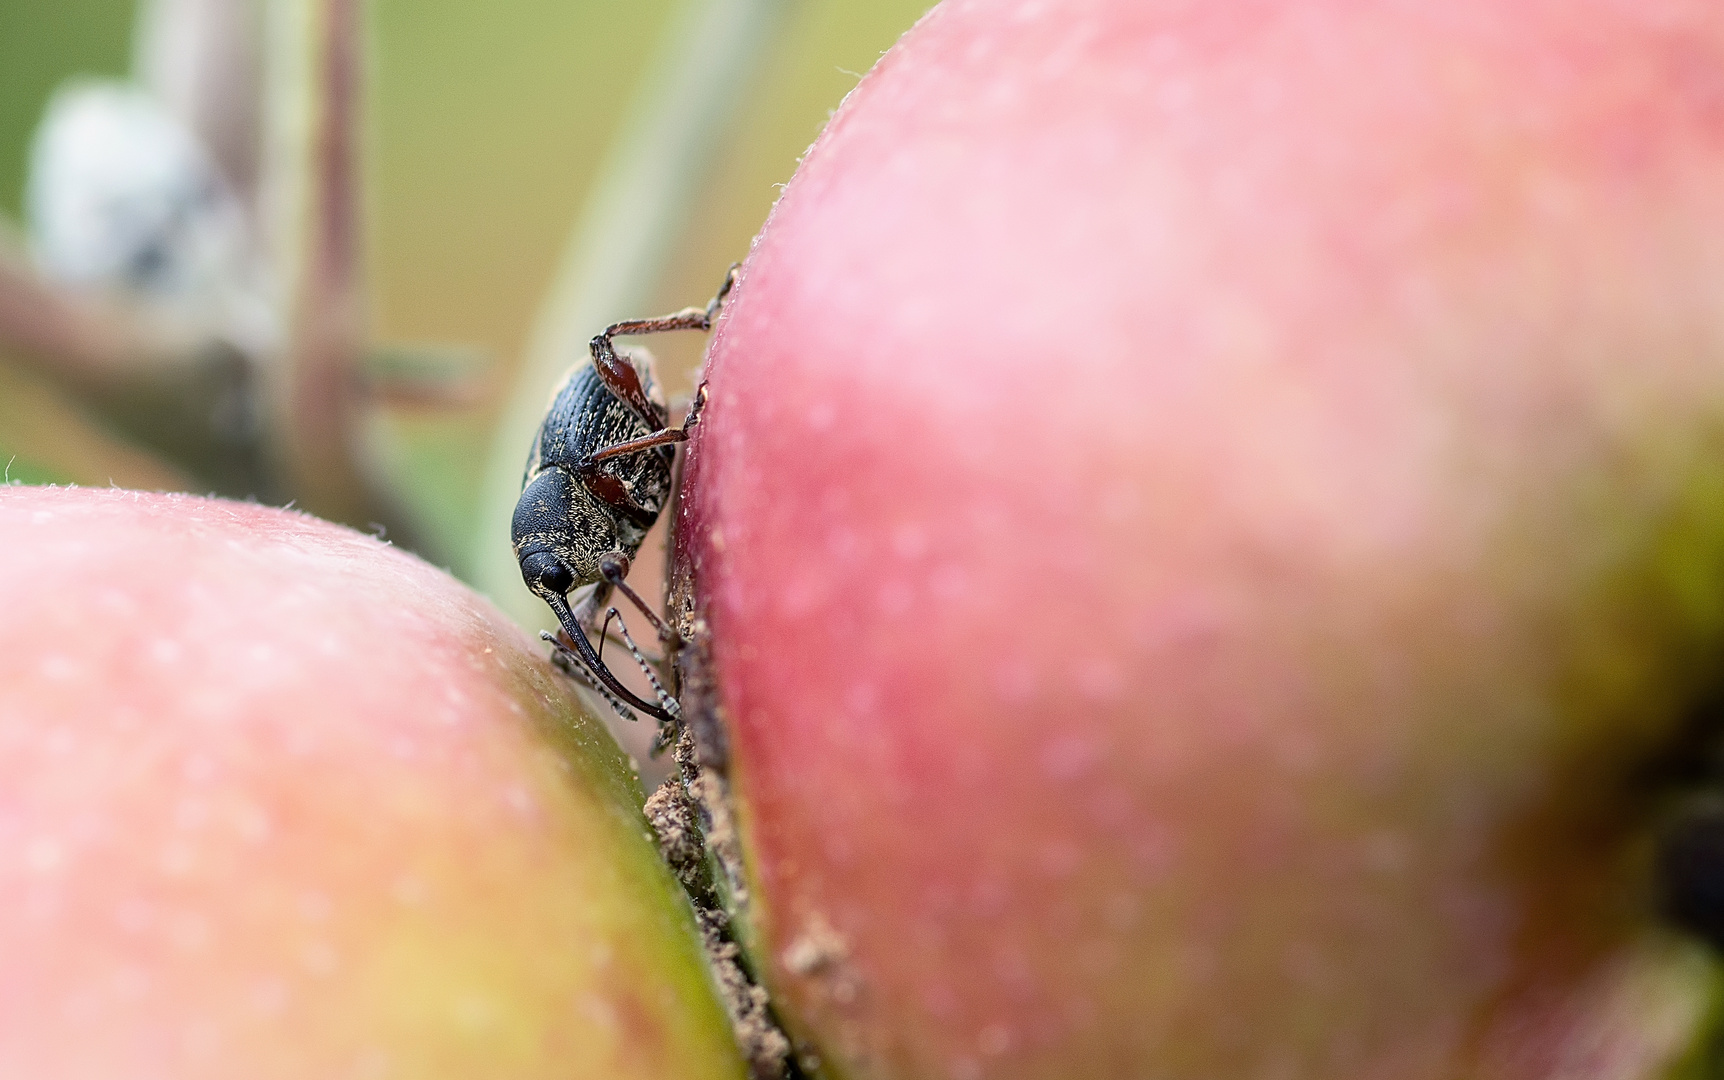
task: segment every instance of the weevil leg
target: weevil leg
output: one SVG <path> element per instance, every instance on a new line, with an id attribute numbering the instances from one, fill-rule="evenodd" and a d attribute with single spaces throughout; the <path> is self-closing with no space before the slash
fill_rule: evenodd
<path id="1" fill-rule="evenodd" d="M 665 427 L 668 419 L 662 408 L 648 397 L 633 364 L 618 355 L 611 340 L 614 327 L 593 338 L 590 344 L 590 351 L 595 369 L 601 380 L 616 398 L 630 408 L 648 429 L 655 432 Z"/>
<path id="2" fill-rule="evenodd" d="M 665 724 L 661 723 L 656 736 L 649 750 L 649 757 L 655 760 L 675 745 L 680 733 L 680 728 L 676 725 Z"/>
<path id="3" fill-rule="evenodd" d="M 583 470 L 576 468 L 572 473 L 593 496 L 642 529 L 650 529 L 656 520 L 656 515 L 640 507 L 633 499 L 625 485 L 615 477 L 595 469 Z"/>
<path id="4" fill-rule="evenodd" d="M 667 428 L 653 434 L 611 445 L 594 452 L 571 467 L 572 472 L 592 495 L 643 528 L 651 528 L 653 516 L 636 504 L 625 487 L 616 478 L 598 470 L 598 466 L 605 461 L 629 454 L 643 452 L 687 440 L 689 432 L 698 422 L 708 395 L 704 381 L 698 388 L 688 415 L 680 428 Z"/>
<path id="5" fill-rule="evenodd" d="M 577 475 L 589 475 L 602 461 L 686 441 L 692 428 L 697 425 L 708 397 L 706 385 L 703 381 L 697 389 L 690 409 L 683 423 L 678 428 L 666 428 L 653 434 L 610 445 L 592 453 L 572 467 Z M 601 499 L 606 496 L 594 491 Z"/>
<path id="6" fill-rule="evenodd" d="M 709 331 L 714 311 L 709 307 L 688 307 L 664 316 L 620 321 L 609 326 L 597 337 L 607 339 L 624 336 L 637 336 L 683 330 Z"/>
<path id="7" fill-rule="evenodd" d="M 715 296 L 703 307 L 689 307 L 665 316 L 621 321 L 610 325 L 598 337 L 607 339 L 622 336 L 635 336 L 663 332 L 692 329 L 707 331 L 717 317 L 736 281 L 740 264 L 732 264 Z"/>
<path id="8" fill-rule="evenodd" d="M 681 426 L 682 430 L 685 434 L 691 430 L 699 423 L 701 415 L 709 396 L 706 383 L 704 379 L 696 388 L 693 400 Z"/>
<path id="9" fill-rule="evenodd" d="M 739 264 L 733 264 L 716 294 L 704 308 L 691 307 L 662 317 L 622 321 L 609 326 L 591 341 L 590 350 L 596 371 L 607 388 L 633 411 L 654 433 L 665 428 L 669 420 L 662 408 L 648 397 L 633 365 L 618 355 L 613 342 L 614 337 L 643 335 L 681 330 L 709 331 L 736 281 Z"/>
<path id="10" fill-rule="evenodd" d="M 590 471 L 606 460 L 661 447 L 683 441 L 688 437 L 686 430 L 680 428 L 667 428 L 653 434 L 609 445 L 593 452 L 572 467 L 576 473 Z"/>

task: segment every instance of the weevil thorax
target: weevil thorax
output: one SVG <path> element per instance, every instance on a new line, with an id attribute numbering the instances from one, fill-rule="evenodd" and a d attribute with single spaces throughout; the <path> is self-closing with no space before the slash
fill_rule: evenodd
<path id="1" fill-rule="evenodd" d="M 526 575 L 530 556 L 547 551 L 570 570 L 575 588 L 600 580 L 599 562 L 606 554 L 621 553 L 632 561 L 669 495 L 673 452 L 667 448 L 605 460 L 584 480 L 575 467 L 593 452 L 655 431 L 610 392 L 589 363 L 573 370 L 555 392 L 528 459 L 522 494 L 512 521 L 512 545 Z M 661 402 L 652 374 L 650 359 L 630 357 L 650 397 Z"/>

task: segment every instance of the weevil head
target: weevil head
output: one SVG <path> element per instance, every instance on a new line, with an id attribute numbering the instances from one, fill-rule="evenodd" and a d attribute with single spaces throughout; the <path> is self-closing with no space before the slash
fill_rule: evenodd
<path id="1" fill-rule="evenodd" d="M 620 548 L 615 520 L 576 479 L 565 470 L 552 467 L 531 476 L 517 504 L 512 521 L 512 543 L 525 583 L 537 594 L 565 595 L 572 589 L 601 579 L 600 560 Z"/>

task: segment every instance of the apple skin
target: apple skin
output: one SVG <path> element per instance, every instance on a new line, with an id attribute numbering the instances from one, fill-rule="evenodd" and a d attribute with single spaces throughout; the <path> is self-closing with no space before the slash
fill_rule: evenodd
<path id="1" fill-rule="evenodd" d="M 1720 985 L 1710 953 L 1660 925 L 1652 851 L 1675 792 L 1672 758 L 1713 731 L 1724 612 L 1724 7 L 1692 0 L 1450 0 L 1191 3 L 1180 0 L 948 0 L 917 25 L 855 90 L 802 163 L 753 249 L 709 357 L 710 404 L 693 440 L 679 532 L 710 630 L 751 888 L 754 944 L 779 1005 L 839 1074 L 854 1077 L 1647 1078 L 1697 1060 Z"/>
<path id="2" fill-rule="evenodd" d="M 626 761 L 528 639 L 486 602 L 445 574 L 380 542 L 297 513 L 190 497 L 14 487 L 0 489 L 0 933 L 0 1075 L 24 1077 L 742 1077 L 743 1069 L 706 976 L 687 904 L 657 858 Z"/>

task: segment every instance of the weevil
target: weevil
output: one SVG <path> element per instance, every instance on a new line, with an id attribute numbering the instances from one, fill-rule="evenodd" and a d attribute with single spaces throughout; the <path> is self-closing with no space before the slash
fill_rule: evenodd
<path id="1" fill-rule="evenodd" d="M 692 307 L 662 317 L 614 323 L 590 341 L 591 363 L 575 367 L 556 391 L 534 441 L 511 526 L 513 547 L 526 585 L 550 607 L 581 664 L 605 696 L 666 722 L 675 722 L 675 705 L 623 629 L 626 643 L 652 682 L 660 704 L 649 704 L 624 686 L 606 666 L 586 634 L 610 587 L 619 589 L 654 624 L 663 639 L 674 635 L 622 579 L 670 496 L 675 448 L 697 425 L 707 397 L 703 381 L 682 424 L 673 428 L 656 383 L 651 357 L 618 351 L 614 338 L 681 330 L 710 330 L 735 281 L 737 270 L 733 265 L 713 299 L 704 308 Z M 598 586 L 578 615 L 567 600 L 570 591 L 589 585 Z M 600 632 L 601 645 L 613 608 Z"/>

